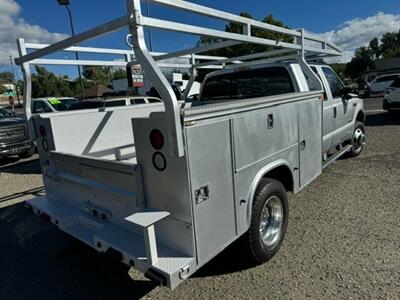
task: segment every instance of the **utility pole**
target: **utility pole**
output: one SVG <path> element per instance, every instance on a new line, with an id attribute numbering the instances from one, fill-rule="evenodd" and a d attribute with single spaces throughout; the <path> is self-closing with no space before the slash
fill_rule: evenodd
<path id="1" fill-rule="evenodd" d="M 16 78 L 14 66 L 14 62 L 12 57 L 11 55 L 9 56 L 12 70 L 13 76 L 13 82 L 16 90 L 16 94 L 18 103 L 18 106 L 20 106 L 20 100 L 18 88 Z"/>
<path id="2" fill-rule="evenodd" d="M 70 5 L 70 1 L 68 0 L 57 0 L 57 1 L 61 6 L 65 6 L 67 10 L 69 17 L 70 24 L 72 36 L 75 36 L 75 32 L 73 24 L 72 14 L 69 5 Z M 85 98 L 84 89 L 82 78 L 81 69 L 79 65 L 77 67 L 78 71 L 80 84 L 81 90 L 81 96 L 83 100 Z M 77 60 L 79 60 L 79 56 L 78 52 L 75 52 L 76 61 Z"/>

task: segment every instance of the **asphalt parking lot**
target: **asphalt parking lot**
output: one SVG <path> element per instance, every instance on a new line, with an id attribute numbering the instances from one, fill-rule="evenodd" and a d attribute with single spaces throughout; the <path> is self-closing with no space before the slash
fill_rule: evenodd
<path id="1" fill-rule="evenodd" d="M 391 116 L 381 110 L 381 99 L 366 99 L 366 109 L 370 112 L 367 118 L 367 146 L 360 157 L 353 159 L 343 159 L 330 166 L 322 175 L 299 194 L 290 196 L 290 215 L 289 226 L 285 241 L 279 253 L 270 262 L 256 267 L 248 265 L 242 258 L 240 247 L 236 244 L 226 250 L 173 291 L 160 287 L 144 278 L 136 272 L 123 265 L 105 257 L 32 214 L 23 208 L 23 201 L 43 192 L 39 165 L 35 158 L 25 161 L 2 160 L 0 168 L 0 296 L 6 299 L 133 299 L 143 297 L 155 299 L 175 298 L 196 299 L 204 298 L 329 299 L 400 299 L 400 115 Z"/>

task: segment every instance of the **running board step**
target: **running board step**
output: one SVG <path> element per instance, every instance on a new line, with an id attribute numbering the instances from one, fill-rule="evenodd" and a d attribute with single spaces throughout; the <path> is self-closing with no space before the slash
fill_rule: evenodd
<path id="1" fill-rule="evenodd" d="M 322 168 L 324 169 L 331 165 L 333 163 L 345 154 L 351 149 L 352 145 L 348 145 L 346 146 L 336 153 L 334 154 L 325 161 L 323 162 L 323 166 Z"/>

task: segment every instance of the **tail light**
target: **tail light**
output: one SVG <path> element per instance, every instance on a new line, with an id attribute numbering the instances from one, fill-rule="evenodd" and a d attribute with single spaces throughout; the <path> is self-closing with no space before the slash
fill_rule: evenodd
<path id="1" fill-rule="evenodd" d="M 163 135 L 160 130 L 154 129 L 150 132 L 150 142 L 154 149 L 159 150 L 164 146 L 164 139 Z"/>

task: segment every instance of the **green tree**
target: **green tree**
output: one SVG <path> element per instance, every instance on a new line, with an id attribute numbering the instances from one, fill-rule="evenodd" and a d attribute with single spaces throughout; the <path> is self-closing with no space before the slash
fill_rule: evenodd
<path id="1" fill-rule="evenodd" d="M 24 81 L 20 80 L 18 80 L 16 86 L 17 89 L 20 96 L 24 94 Z"/>
<path id="2" fill-rule="evenodd" d="M 113 72 L 112 76 L 112 80 L 125 79 L 127 78 L 127 73 L 125 69 L 118 69 L 114 72 Z"/>
<path id="3" fill-rule="evenodd" d="M 233 57 L 238 56 L 268 51 L 274 47 L 252 44 L 243 43 L 235 46 L 214 50 L 207 52 L 207 54 L 217 56 Z M 258 37 L 288 42 L 293 42 L 293 38 L 286 35 L 265 30 L 256 28 L 252 28 L 251 32 L 253 36 Z M 225 31 L 233 33 L 243 34 L 243 25 L 237 23 L 229 22 L 225 27 Z M 262 21 L 262 22 L 281 27 L 288 28 L 284 23 L 276 19 L 271 15 L 267 15 Z M 221 39 L 215 38 L 205 37 L 201 37 L 197 44 L 199 46 L 216 42 L 221 41 Z M 241 12 L 240 16 L 251 19 L 255 19 L 247 12 Z"/>
<path id="4" fill-rule="evenodd" d="M 86 79 L 91 80 L 96 84 L 109 85 L 111 85 L 111 69 L 110 67 L 90 66 L 84 66 L 83 69 L 83 75 Z"/>
<path id="5" fill-rule="evenodd" d="M 380 52 L 383 58 L 390 58 L 399 57 L 400 55 L 400 30 L 397 32 L 387 33 L 382 36 L 380 47 Z"/>
<path id="6" fill-rule="evenodd" d="M 6 88 L 1 84 L 0 85 L 0 95 L 5 93 L 6 92 Z"/>
<path id="7" fill-rule="evenodd" d="M 374 52 L 368 47 L 361 47 L 356 50 L 354 56 L 351 61 L 347 64 L 346 68 L 346 72 L 350 77 L 354 79 L 359 77 L 364 73 L 369 70 L 373 70 L 375 66 L 373 58 L 374 58 Z"/>
<path id="8" fill-rule="evenodd" d="M 57 76 L 53 73 L 46 70 L 44 67 L 36 66 L 36 74 L 32 74 L 32 97 L 35 98 L 54 96 L 59 96 L 57 97 L 66 96 L 72 96 L 76 95 L 75 89 L 71 87 L 70 83 L 67 76 Z"/>
<path id="9" fill-rule="evenodd" d="M 0 72 L 0 81 L 3 81 L 5 83 L 12 83 L 14 78 L 14 77 L 13 73 L 8 71 L 3 71 L 5 72 Z"/>
<path id="10" fill-rule="evenodd" d="M 369 44 L 369 47 L 373 53 L 375 57 L 375 58 L 379 58 L 381 54 L 381 51 L 378 38 L 375 38 L 371 40 Z"/>
<path id="11" fill-rule="evenodd" d="M 339 77 L 343 80 L 341 81 L 345 81 L 347 73 L 346 70 L 346 64 L 340 63 L 337 63 L 329 65 L 334 69 L 335 73 L 339 75 Z"/>

